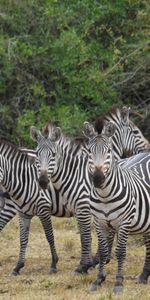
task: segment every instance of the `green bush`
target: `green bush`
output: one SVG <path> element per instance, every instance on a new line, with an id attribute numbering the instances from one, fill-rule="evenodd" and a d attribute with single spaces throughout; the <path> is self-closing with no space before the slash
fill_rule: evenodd
<path id="1" fill-rule="evenodd" d="M 150 49 L 149 47 L 150 5 L 148 1 L 136 0 L 104 0 L 100 1 L 94 0 L 69 0 L 64 1 L 56 0 L 10 0 L 6 1 L 2 0 L 0 4 L 0 88 L 1 106 L 0 111 L 2 135 L 21 145 L 30 145 L 29 129 L 31 124 L 43 127 L 46 122 L 52 119 L 68 133 L 74 135 L 80 132 L 82 122 L 87 119 L 93 120 L 95 115 L 103 113 L 114 105 L 129 104 L 143 111 L 148 107 L 150 87 L 149 70 Z"/>

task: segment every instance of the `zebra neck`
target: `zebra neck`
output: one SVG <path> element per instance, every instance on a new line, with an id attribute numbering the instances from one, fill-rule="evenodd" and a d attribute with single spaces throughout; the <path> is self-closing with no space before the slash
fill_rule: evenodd
<path id="1" fill-rule="evenodd" d="M 114 155 L 116 160 L 121 159 L 124 153 L 123 138 L 123 126 L 120 117 L 120 111 L 118 110 L 117 109 L 115 113 L 116 114 L 112 113 L 104 119 L 107 120 L 107 121 L 115 123 L 116 129 L 114 134 L 112 138 L 112 143 Z"/>
<path id="2" fill-rule="evenodd" d="M 121 192 L 120 186 L 126 188 L 127 183 L 126 181 L 126 177 L 124 176 L 124 172 L 122 172 L 121 168 L 115 162 L 111 167 L 109 173 L 106 178 L 104 184 L 99 188 L 93 188 L 94 194 L 98 194 L 96 195 L 101 198 L 102 201 L 103 199 L 108 201 L 113 198 L 116 197 L 118 197 L 122 191 Z M 118 184 L 118 179 L 120 183 L 120 185 L 118 185 Z"/>
<path id="3" fill-rule="evenodd" d="M 67 186 L 66 190 L 69 191 L 71 182 L 70 182 L 71 179 L 75 180 L 75 178 L 77 183 L 80 179 L 81 174 L 83 177 L 83 173 L 85 168 L 85 160 L 84 156 L 76 155 L 70 155 L 64 152 L 61 158 L 61 162 L 58 163 L 51 177 L 51 180 L 54 186 L 59 190 L 63 190 L 65 185 L 66 186 Z M 86 160 L 87 162 L 87 158 L 86 156 Z"/>
<path id="4" fill-rule="evenodd" d="M 14 197 L 21 187 L 27 188 L 28 185 L 31 179 L 33 174 L 35 175 L 35 173 L 31 165 L 26 156 L 22 155 L 20 155 L 13 158 L 7 159 L 6 163 L 5 161 L 4 176 L 3 180 L 1 183 L 7 192 L 9 192 L 10 196 Z"/>

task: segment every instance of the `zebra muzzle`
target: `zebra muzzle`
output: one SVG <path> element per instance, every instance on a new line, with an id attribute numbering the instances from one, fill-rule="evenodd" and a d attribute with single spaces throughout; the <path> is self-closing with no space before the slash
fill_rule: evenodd
<path id="1" fill-rule="evenodd" d="M 47 176 L 45 175 L 41 175 L 38 180 L 39 182 L 40 187 L 45 190 L 46 189 L 48 188 L 49 181 Z"/>
<path id="2" fill-rule="evenodd" d="M 100 188 L 102 184 L 103 184 L 105 180 L 105 176 L 104 176 L 103 172 L 96 170 L 98 171 L 94 172 L 93 176 L 92 180 L 93 178 L 93 183 L 96 188 Z"/>

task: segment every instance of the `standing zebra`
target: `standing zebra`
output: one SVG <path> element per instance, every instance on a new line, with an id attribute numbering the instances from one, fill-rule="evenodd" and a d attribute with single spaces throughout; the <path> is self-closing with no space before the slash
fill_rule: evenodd
<path id="1" fill-rule="evenodd" d="M 117 159 L 127 154 L 137 153 L 144 150 L 147 146 L 148 142 L 143 136 L 141 132 L 138 127 L 133 124 L 129 118 L 129 108 L 125 108 L 121 109 L 117 109 L 112 111 L 105 116 L 104 119 L 98 120 L 95 125 L 96 130 L 100 131 L 103 125 L 103 121 L 108 120 L 113 121 L 116 125 L 117 129 L 113 137 L 113 142 L 114 154 Z M 70 210 L 66 210 L 66 205 L 63 204 L 64 200 L 61 202 L 61 195 L 53 186 L 49 188 L 50 196 L 51 207 L 52 208 L 48 207 L 48 212 L 50 208 L 51 215 L 65 217 L 69 217 L 73 215 L 73 212 Z M 20 220 L 20 240 L 21 246 L 19 258 L 17 266 L 24 265 L 25 251 L 27 246 L 29 230 L 29 225 L 31 218 L 27 219 L 25 214 L 20 214 L 19 218 Z M 16 215 L 17 209 L 15 204 L 11 199 L 7 199 L 4 207 L 0 214 L 0 230 L 2 230 L 7 223 Z M 30 157 L 35 156 L 35 152 L 31 150 L 22 149 L 22 151 L 26 152 Z M 78 272 L 83 272 L 88 268 L 82 268 L 82 264 L 75 270 Z M 82 238 L 82 248 L 86 248 L 87 246 L 86 252 L 88 252 L 89 246 L 84 243 L 84 238 Z M 19 274 L 19 269 L 18 267 L 14 269 L 13 274 Z M 71 145 L 71 141 L 67 139 L 67 143 Z M 86 266 L 86 256 L 85 260 L 81 259 L 81 263 L 83 260 Z M 68 147 L 71 149 L 68 151 L 72 152 L 73 147 Z M 87 188 L 89 194 L 89 185 L 88 183 Z M 95 258 L 94 265 L 98 260 Z M 89 227 L 90 225 L 88 223 L 88 231 L 90 230 Z M 84 252 L 82 249 L 83 257 L 84 257 Z M 32 216 L 37 213 L 33 212 Z M 90 234 L 88 239 L 90 240 Z M 60 142 L 60 144 L 64 142 Z"/>
<path id="2" fill-rule="evenodd" d="M 7 218 L 4 218 L 4 216 L 11 219 L 10 208 L 12 203 L 13 212 L 15 208 L 21 215 L 20 219 L 21 235 L 21 248 L 18 262 L 16 266 L 13 270 L 13 274 L 18 274 L 20 269 L 24 266 L 24 262 L 25 252 L 27 244 L 28 238 L 28 234 L 31 218 L 35 215 L 39 216 L 43 226 L 45 233 L 47 239 L 50 246 L 52 257 L 52 263 L 50 268 L 50 272 L 55 272 L 58 259 L 55 247 L 54 241 L 53 230 L 51 222 L 51 211 L 55 212 L 57 215 L 56 204 L 54 208 L 51 200 L 53 197 L 59 208 L 59 203 L 60 201 L 59 215 L 64 215 L 65 210 L 58 196 L 58 192 L 50 185 L 49 190 L 43 191 L 40 189 L 37 180 L 37 172 L 35 166 L 31 162 L 27 154 L 23 153 L 20 149 L 9 143 L 2 140 L 0 143 L 0 183 L 7 193 L 8 192 L 11 199 L 8 199 L 9 203 L 9 209 L 7 212 L 7 203 L 5 212 L 5 205 L 1 212 L 1 226 L 3 226 L 3 222 L 7 222 Z"/>
<path id="3" fill-rule="evenodd" d="M 8 192 L 4 191 L 4 189 L 1 185 L 0 187 L 0 231 L 4 228 L 9 221 L 17 214 L 17 207 L 15 203 L 13 202 L 12 201 L 10 197 Z M 35 151 L 30 149 L 20 148 L 19 149 L 20 151 L 27 154 L 28 157 L 31 162 L 35 157 Z M 23 230 L 24 232 L 22 225 L 21 228 L 22 233 L 20 237 L 20 241 L 22 239 L 23 235 Z M 20 220 L 20 224 L 24 224 L 23 220 Z M 23 244 L 25 245 L 24 241 Z M 22 216 L 23 218 L 23 215 Z M 21 219 L 21 216 L 20 217 Z"/>
<path id="4" fill-rule="evenodd" d="M 31 128 L 31 138 L 38 143 L 36 151 L 37 156 L 36 161 L 39 177 L 39 183 L 42 188 L 47 188 L 49 182 L 52 182 L 53 186 L 58 189 L 62 196 L 63 202 L 71 213 L 76 216 L 79 226 L 81 238 L 81 242 L 84 246 L 82 250 L 81 263 L 85 272 L 92 265 L 91 250 L 91 214 L 89 201 L 89 197 L 91 186 L 88 169 L 88 156 L 83 146 L 76 143 L 62 135 L 59 127 L 56 127 L 51 124 L 47 124 L 42 134 L 39 130 L 34 127 Z M 142 135 L 139 129 L 132 123 L 128 122 L 128 124 L 121 124 L 115 134 L 123 140 L 122 145 L 128 152 L 131 148 L 131 144 L 135 147 L 137 146 L 138 151 L 148 146 L 148 142 Z M 142 137 L 141 141 L 141 149 L 139 139 Z M 121 122 L 118 116 L 117 120 Z M 77 272 L 81 272 L 79 268 Z M 114 139 L 115 143 L 116 139 Z"/>
<path id="5" fill-rule="evenodd" d="M 28 240 L 28 234 L 30 225 L 30 221 L 32 217 L 28 217 L 24 214 L 19 214 L 20 235 L 20 249 L 19 258 L 17 263 L 12 272 L 13 275 L 18 275 L 20 270 L 24 266 L 25 254 L 26 249 Z M 15 217 L 18 211 L 18 208 L 16 204 L 12 201 L 10 196 L 8 192 L 4 191 L 3 187 L 1 185 L 0 188 L 0 207 L 1 205 L 0 214 L 0 231 L 5 227 L 7 223 L 11 221 L 11 219 Z M 28 154 L 30 158 L 34 155 L 35 155 L 32 150 L 23 149 L 23 153 L 24 152 Z"/>
<path id="6" fill-rule="evenodd" d="M 116 255 L 118 262 L 118 268 L 114 290 L 114 292 L 118 292 L 122 290 L 123 284 L 123 264 L 126 254 L 126 247 L 128 234 L 142 233 L 144 237 L 146 248 L 146 256 L 143 270 L 138 280 L 143 283 L 147 283 L 148 276 L 150 275 L 150 152 L 138 154 L 128 159 L 125 159 L 123 163 L 116 163 L 112 149 L 112 137 L 115 131 L 115 125 L 112 123 L 107 123 L 103 129 L 102 134 L 98 135 L 95 131 L 93 126 L 89 123 L 85 121 L 84 128 L 84 133 L 89 140 L 88 146 L 89 152 L 89 170 L 91 174 L 92 180 L 90 203 L 92 215 L 94 216 L 99 242 L 99 272 L 96 280 L 92 285 L 92 290 L 95 290 L 105 279 L 105 266 L 108 254 L 108 247 L 107 237 L 110 231 L 117 231 L 117 238 Z"/>

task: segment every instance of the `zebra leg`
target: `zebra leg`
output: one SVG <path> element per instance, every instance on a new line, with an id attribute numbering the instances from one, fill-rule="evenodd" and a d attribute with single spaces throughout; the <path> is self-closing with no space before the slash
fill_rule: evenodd
<path id="1" fill-rule="evenodd" d="M 93 261 L 91 251 L 91 213 L 89 209 L 89 205 L 87 205 L 87 210 L 85 206 L 84 208 L 84 212 L 83 210 L 78 208 L 76 211 L 76 217 L 78 222 L 80 234 L 81 246 L 81 258 L 80 263 L 75 270 L 75 274 L 80 274 L 87 273 L 88 269 L 91 267 L 93 267 Z"/>
<path id="2" fill-rule="evenodd" d="M 8 199 L 8 201 L 6 200 L 3 208 L 0 212 L 0 231 L 4 228 L 9 221 L 16 215 L 17 211 L 15 207 L 14 208 L 13 203 L 10 199 L 10 202 Z"/>
<path id="3" fill-rule="evenodd" d="M 0 200 L 5 202 L 2 203 L 4 203 L 4 205 L 0 212 L 0 231 L 3 230 L 3 229 L 9 221 L 11 221 L 12 218 L 16 215 L 17 211 L 13 206 L 13 203 L 11 206 L 11 202 L 13 201 L 10 201 L 10 206 L 8 203 L 7 205 L 7 200 L 5 201 L 5 199 L 3 201 L 2 199 Z M 1 262 L 0 264 L 1 266 Z"/>
<path id="4" fill-rule="evenodd" d="M 146 234 L 148 235 L 144 235 L 144 240 L 146 248 L 146 254 L 143 270 L 138 279 L 139 284 L 140 283 L 147 284 L 148 278 L 150 274 L 150 235 Z"/>
<path id="5" fill-rule="evenodd" d="M 98 286 L 101 286 L 102 282 L 105 281 L 106 275 L 105 268 L 107 261 L 109 251 L 108 246 L 108 242 L 107 233 L 105 228 L 101 227 L 96 223 L 95 222 L 96 228 L 98 239 L 98 246 L 99 264 L 99 271 L 97 277 L 97 279 L 92 283 L 91 287 L 91 291 L 96 291 Z"/>
<path id="6" fill-rule="evenodd" d="M 58 261 L 58 257 L 55 246 L 53 230 L 51 219 L 51 216 L 49 212 L 48 213 L 48 214 L 43 215 L 45 216 L 40 215 L 39 217 L 43 226 L 46 237 L 50 247 L 52 257 L 52 261 L 49 272 L 52 273 L 56 273 L 57 271 L 56 265 Z"/>
<path id="7" fill-rule="evenodd" d="M 111 259 L 112 248 L 114 240 L 115 235 L 115 231 L 114 230 L 110 230 L 109 232 L 108 239 L 108 255 L 106 263 L 109 263 Z"/>
<path id="8" fill-rule="evenodd" d="M 5 204 L 5 198 L 3 196 L 2 192 L 0 190 L 0 211 L 4 208 Z"/>
<path id="9" fill-rule="evenodd" d="M 123 288 L 123 278 L 124 280 L 123 273 L 123 263 L 125 259 L 126 255 L 126 247 L 128 235 L 127 227 L 126 229 L 124 226 L 122 226 L 119 228 L 118 237 L 116 251 L 116 255 L 118 263 L 118 268 L 116 276 L 116 280 L 115 284 L 114 289 L 113 288 L 114 293 L 118 293 L 122 292 Z"/>
<path id="10" fill-rule="evenodd" d="M 26 250 L 28 242 L 29 232 L 29 230 L 32 216 L 31 218 L 27 218 L 25 215 L 21 214 L 19 214 L 20 232 L 20 250 L 19 257 L 18 261 L 11 274 L 12 275 L 16 276 L 20 274 L 20 269 L 24 267 L 25 257 Z"/>
<path id="11" fill-rule="evenodd" d="M 115 231 L 111 230 L 109 231 L 108 240 L 108 255 L 106 263 L 109 263 L 111 259 L 112 248 L 115 234 Z M 99 262 L 99 250 L 97 250 L 97 252 L 93 259 L 93 266 L 95 267 Z"/>

